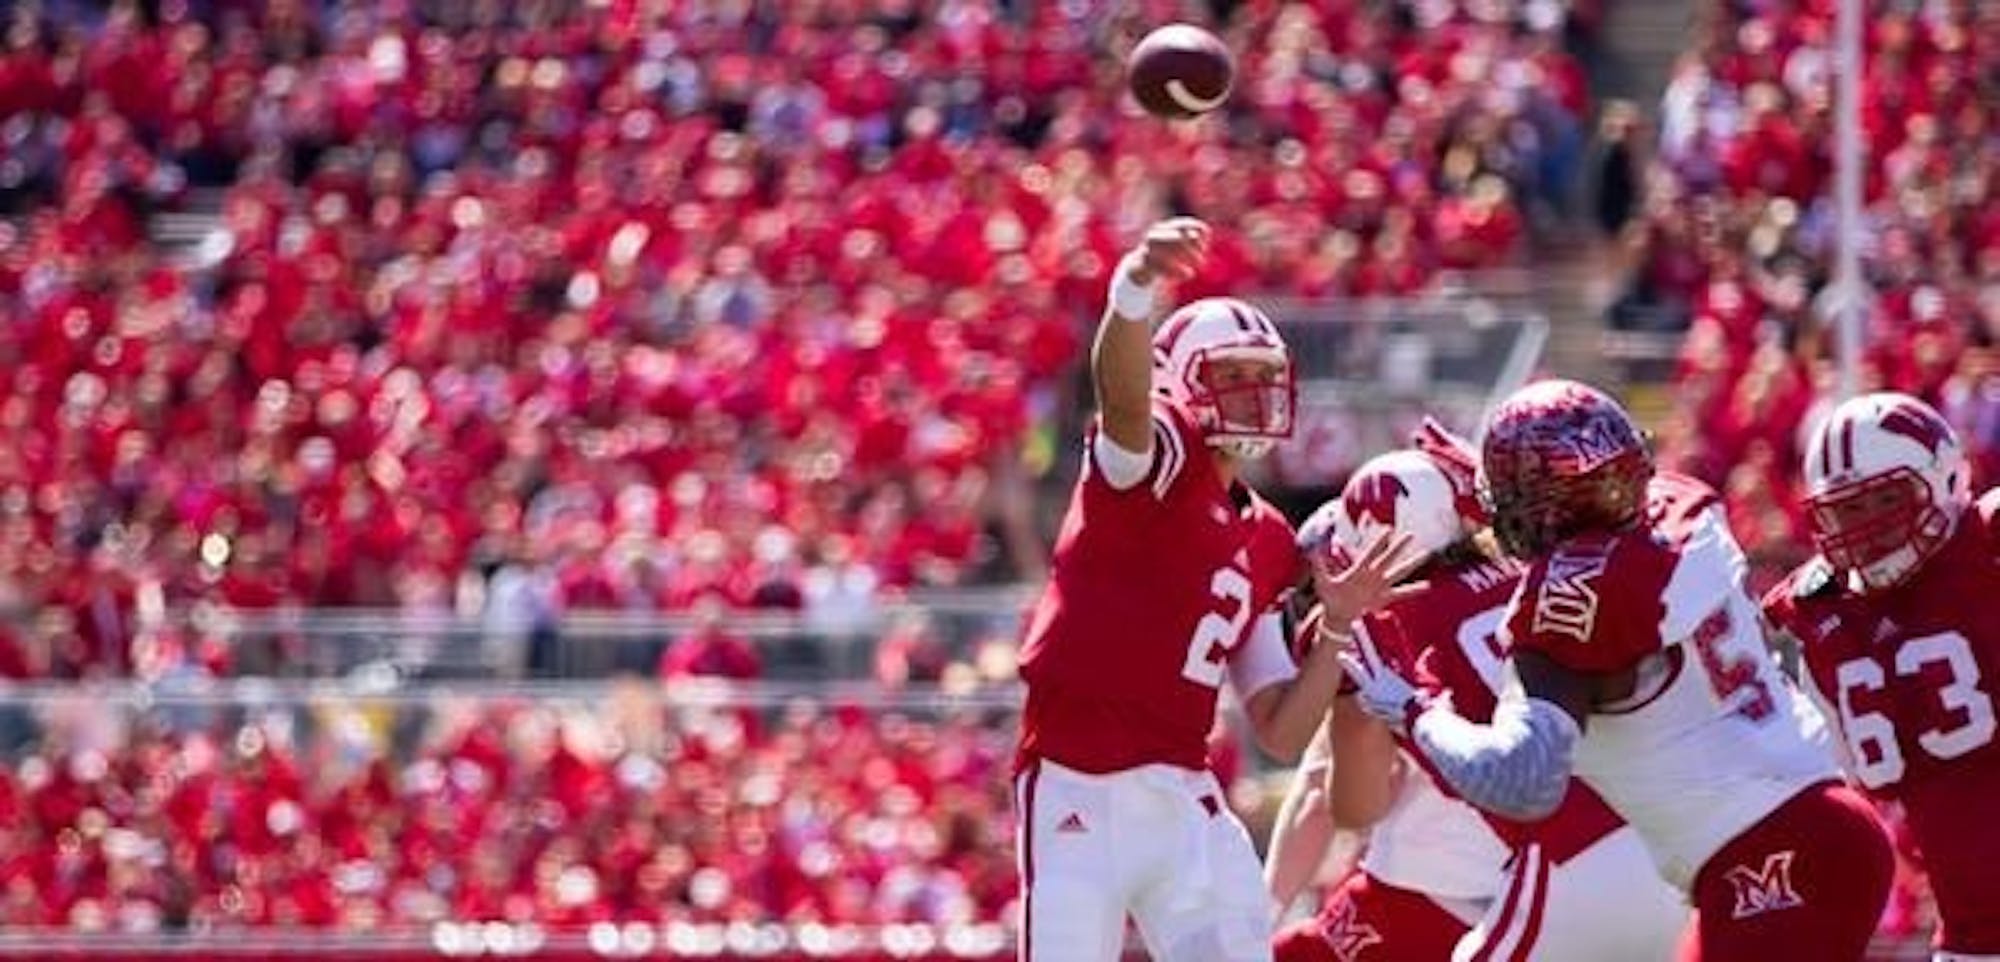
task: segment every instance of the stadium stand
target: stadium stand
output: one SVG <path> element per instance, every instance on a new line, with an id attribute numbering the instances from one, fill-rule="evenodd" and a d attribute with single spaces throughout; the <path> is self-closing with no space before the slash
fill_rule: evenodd
<path id="1" fill-rule="evenodd" d="M 1704 1 L 1694 42 L 1678 65 L 1661 104 L 1657 156 L 1646 179 L 1645 212 L 1625 237 L 1637 265 L 1628 301 L 1613 311 L 1614 323 L 1686 331 L 1672 377 L 1674 408 L 1661 433 L 1667 459 L 1722 487 L 1731 498 L 1731 523 L 1769 580 L 1802 557 L 1803 520 L 1795 509 L 1802 430 L 1826 402 L 1834 376 L 1831 331 L 1817 311 L 1831 271 L 1834 210 L 1831 197 L 1832 87 L 1829 70 L 1834 3 L 1747 5 Z M 2000 13 L 1988 4 L 1950 3 L 1913 8 L 1877 4 L 1866 35 L 1871 60 L 1863 82 L 1862 123 L 1870 152 L 1864 187 L 1868 239 L 1862 258 L 1874 299 L 1866 321 L 1865 385 L 1913 392 L 1936 404 L 1971 443 L 1984 484 L 2000 480 L 2000 218 L 2000 169 L 1992 151 L 2000 80 Z"/>
<path id="2" fill-rule="evenodd" d="M 1010 706 L 991 697 L 950 703 L 820 708 L 783 692 L 737 690 L 738 708 L 663 695 L 653 686 L 584 684 L 478 698 L 446 693 L 335 701 L 280 698 L 251 713 L 215 698 L 170 701 L 155 713 L 70 692 L 7 711 L 8 740 L 19 748 L 0 784 L 6 831 L 0 870 L 0 922 L 10 930 L 54 926 L 87 933 L 323 928 L 368 933 L 456 922 L 534 922 L 550 932 L 581 931 L 596 923 L 968 924 L 1001 919 L 1014 894 L 1006 771 L 1011 762 Z"/>
<path id="3" fill-rule="evenodd" d="M 1559 10 L 1518 31 L 1509 5 L 1303 6 L 1242 11 L 1231 39 L 1251 52 L 1230 119 L 1171 131 L 1141 120 L 1105 80 L 1144 12 L 1090 4 L 945 4 L 929 17 L 903 5 L 279 4 L 54 5 L 13 18 L 0 70 L 7 163 L 0 167 L 0 290 L 10 391 L 0 419 L 20 442 L 0 456 L 7 519 L 0 581 L 69 617 L 39 669 L 67 675 L 125 669 L 132 614 L 141 601 L 447 607 L 466 602 L 469 582 L 552 577 L 557 608 L 681 609 L 712 593 L 734 606 L 796 606 L 815 581 L 886 591 L 1012 575 L 986 523 L 1029 438 L 1059 422 L 1079 341 L 1115 253 L 1138 224 L 1172 206 L 1243 225 L 1194 291 L 1275 287 L 1303 295 L 1408 294 L 1442 271 L 1511 262 L 1535 213 L 1553 205 L 1576 163 L 1583 74 L 1561 48 Z M 147 225 L 201 223 L 210 209 L 218 229 L 166 244 Z M 1191 156 L 1180 175 L 1142 159 Z"/>

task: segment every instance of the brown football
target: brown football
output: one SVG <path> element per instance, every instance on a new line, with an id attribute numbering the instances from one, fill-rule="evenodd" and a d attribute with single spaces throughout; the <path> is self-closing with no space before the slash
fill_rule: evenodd
<path id="1" fill-rule="evenodd" d="M 1234 62 L 1230 51 L 1218 37 L 1203 28 L 1187 24 L 1170 24 L 1151 31 L 1134 47 L 1128 59 L 1127 80 L 1135 99 L 1152 115 L 1172 119 L 1183 119 L 1206 114 L 1225 103 L 1234 81 Z"/>

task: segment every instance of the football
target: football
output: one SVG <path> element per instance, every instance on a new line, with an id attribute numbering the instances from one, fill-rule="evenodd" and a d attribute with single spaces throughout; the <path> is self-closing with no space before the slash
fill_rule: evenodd
<path id="1" fill-rule="evenodd" d="M 1152 115 L 1169 119 L 1185 119 L 1205 114 L 1226 103 L 1234 81 L 1234 60 L 1228 48 L 1218 37 L 1203 28 L 1187 24 L 1171 24 L 1153 30 L 1135 46 L 1128 59 L 1127 82 L 1137 102 Z"/>

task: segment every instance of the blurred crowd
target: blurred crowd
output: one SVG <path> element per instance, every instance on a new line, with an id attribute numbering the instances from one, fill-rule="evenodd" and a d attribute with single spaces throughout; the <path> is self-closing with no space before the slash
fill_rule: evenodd
<path id="1" fill-rule="evenodd" d="M 1304 296 L 1410 294 L 1445 271 L 1509 264 L 1562 198 L 1578 161 L 1585 76 L 1563 45 L 1581 19 L 1552 1 L 1234 3 L 1220 27 L 1243 59 L 1231 108 L 1201 122 L 1171 125 L 1142 116 L 1122 91 L 1121 55 L 1145 27 L 1187 15 L 1182 3 L 820 2 L 368 2 L 193 0 L 9 4 L 0 59 L 0 365 L 0 608 L 48 613 L 23 627 L 28 673 L 121 672 L 146 613 L 207 599 L 241 607 L 360 605 L 517 614 L 590 608 L 797 607 L 820 593 L 874 594 L 1036 574 L 1042 555 L 1031 493 L 1074 427 L 1076 361 L 1116 256 L 1152 218 L 1181 211 L 1227 223 L 1209 271 L 1185 293 L 1272 288 Z M 212 210 L 220 231 L 163 243 L 162 215 Z"/>
<path id="2" fill-rule="evenodd" d="M 140 715 L 79 699 L 42 705 L 32 717 L 36 736 L 0 777 L 0 925 L 131 932 L 279 926 L 371 931 L 450 920 L 535 922 L 560 930 L 600 922 L 953 923 L 1004 919 L 1017 889 L 1009 834 L 1011 727 L 970 709 L 941 713 L 843 709 L 663 709 L 656 694 L 633 690 L 599 702 L 523 701 L 275 704 L 253 710 L 177 706 Z M 14 738 L 26 713 L 10 708 L 1 726 Z"/>
<path id="3" fill-rule="evenodd" d="M 658 690 L 631 686 L 580 698 L 273 699 L 256 708 L 171 704 L 141 710 L 83 695 L 0 710 L 0 922 L 13 930 L 58 927 L 84 932 L 223 932 L 263 926 L 375 933 L 443 922 L 509 921 L 567 931 L 601 922 L 847 924 L 1012 923 L 1019 886 L 1012 856 L 1013 709 L 816 706 L 802 701 L 766 711 L 733 706 L 730 696 L 682 699 L 724 707 L 664 707 Z M 1228 727 L 1220 725 L 1211 744 L 1232 803 L 1254 827 L 1269 825 L 1277 793 L 1266 792 Z M 1883 935 L 1920 936 L 1933 924 L 1922 874 L 1904 849 Z"/>
<path id="4" fill-rule="evenodd" d="M 1678 65 L 1661 104 L 1658 136 L 1644 184 L 1644 212 L 1624 230 L 1637 265 L 1631 299 L 1615 316 L 1634 326 L 1687 331 L 1674 379 L 1675 417 L 1662 433 L 1668 458 L 1717 484 L 1729 495 L 1733 527 L 1770 576 L 1806 550 L 1796 487 L 1804 437 L 1834 387 L 1834 332 L 1824 313 L 1838 302 L 1832 282 L 1836 217 L 1833 195 L 1833 0 L 1766 4 L 1702 2 L 1695 41 Z M 1867 145 L 1861 266 L 1870 297 L 1865 313 L 1863 387 L 1911 391 L 1938 405 L 1972 447 L 1983 484 L 2000 483 L 2000 116 L 2000 6 L 1964 0 L 1922 4 L 1872 3 L 1864 34 L 1869 60 L 1861 82 L 1861 124 Z"/>

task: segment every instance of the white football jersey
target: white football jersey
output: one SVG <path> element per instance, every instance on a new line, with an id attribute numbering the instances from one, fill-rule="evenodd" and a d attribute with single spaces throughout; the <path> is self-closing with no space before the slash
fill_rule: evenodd
<path id="1" fill-rule="evenodd" d="M 1508 623 L 1516 643 L 1578 670 L 1607 671 L 1637 663 L 1639 682 L 1632 696 L 1593 713 L 1577 751 L 1575 771 L 1639 832 L 1667 881 L 1686 890 L 1710 855 L 1813 783 L 1839 777 L 1824 719 L 1777 666 L 1766 645 L 1760 609 L 1745 588 L 1746 560 L 1706 488 L 1689 482 L 1655 486 L 1655 508 L 1645 528 L 1570 543 L 1534 568 L 1515 599 Z"/>

